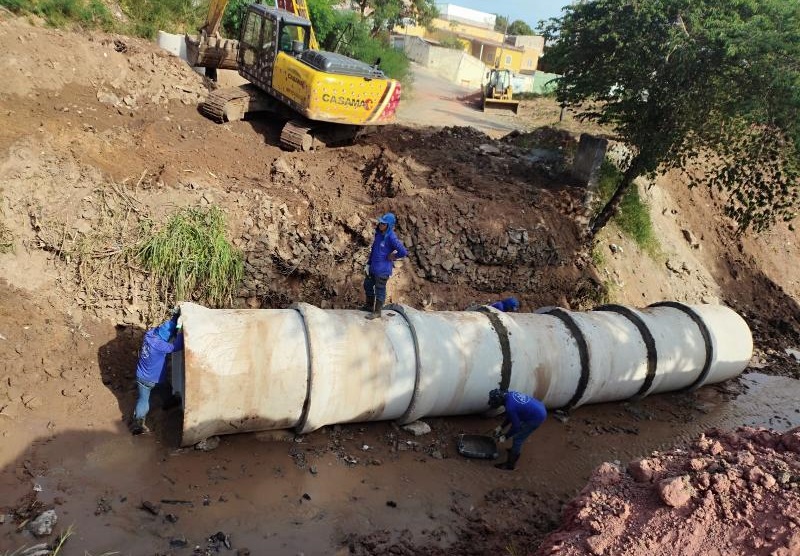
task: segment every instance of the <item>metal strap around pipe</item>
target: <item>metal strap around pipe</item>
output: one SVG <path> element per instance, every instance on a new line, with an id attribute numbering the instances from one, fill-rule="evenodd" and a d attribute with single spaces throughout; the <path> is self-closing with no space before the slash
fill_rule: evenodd
<path id="1" fill-rule="evenodd" d="M 304 428 L 309 414 L 313 385 L 313 372 L 314 364 L 309 331 L 308 324 L 304 311 L 303 304 L 299 303 L 293 303 L 290 308 L 297 311 L 302 321 L 306 347 L 308 364 L 307 373 L 307 386 L 306 393 L 300 418 L 294 429 L 299 432 Z"/>
<path id="2" fill-rule="evenodd" d="M 596 307 L 595 311 L 607 311 L 619 314 L 632 322 L 639 332 L 644 342 L 647 353 L 647 371 L 645 379 L 639 389 L 630 399 L 634 401 L 638 400 L 646 396 L 651 387 L 656 375 L 658 358 L 655 341 L 648 327 L 641 317 L 628 307 L 616 304 L 609 304 Z"/>
<path id="3" fill-rule="evenodd" d="M 512 367 L 510 344 L 508 330 L 498 315 L 490 308 L 486 306 L 481 306 L 475 310 L 486 315 L 497 334 L 501 349 L 502 356 L 501 373 L 501 380 L 499 386 L 501 390 L 507 391 L 510 388 Z"/>
<path id="4" fill-rule="evenodd" d="M 686 314 L 698 327 L 702 337 L 705 347 L 706 355 L 703 367 L 698 377 L 688 386 L 683 391 L 693 391 L 703 385 L 710 371 L 714 356 L 714 351 L 709 330 L 702 318 L 690 307 L 682 303 L 669 301 L 664 301 L 649 305 L 649 307 L 668 307 L 676 309 Z"/>
<path id="5" fill-rule="evenodd" d="M 383 309 L 394 311 L 401 315 L 408 325 L 411 335 L 413 343 L 415 356 L 415 374 L 414 387 L 411 399 L 407 408 L 401 417 L 396 421 L 404 423 L 415 408 L 418 397 L 421 378 L 421 364 L 419 344 L 415 327 L 406 313 L 404 306 L 397 304 L 389 304 Z"/>
<path id="6" fill-rule="evenodd" d="M 579 403 L 585 392 L 588 385 L 590 374 L 590 364 L 588 350 L 588 346 L 585 336 L 569 312 L 560 308 L 552 308 L 541 313 L 551 315 L 562 321 L 576 341 L 579 353 L 581 368 L 581 373 L 576 390 L 571 399 L 560 410 L 565 412 L 569 411 Z"/>

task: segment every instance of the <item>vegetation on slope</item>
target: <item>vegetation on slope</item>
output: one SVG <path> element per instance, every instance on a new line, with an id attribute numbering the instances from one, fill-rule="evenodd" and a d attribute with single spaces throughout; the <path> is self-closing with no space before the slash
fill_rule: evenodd
<path id="1" fill-rule="evenodd" d="M 174 294 L 176 301 L 191 299 L 206 300 L 213 306 L 225 306 L 231 304 L 244 274 L 243 255 L 226 240 L 224 215 L 220 209 L 213 207 L 208 209 L 196 208 L 183 209 L 172 215 L 163 227 L 155 232 L 145 234 L 145 240 L 139 251 L 139 258 L 144 267 L 150 271 L 161 286 L 165 300 Z"/>

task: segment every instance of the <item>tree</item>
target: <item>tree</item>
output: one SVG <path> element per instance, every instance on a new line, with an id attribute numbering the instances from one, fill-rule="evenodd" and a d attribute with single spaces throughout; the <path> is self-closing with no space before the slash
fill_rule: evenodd
<path id="1" fill-rule="evenodd" d="M 612 126 L 621 140 L 632 146 L 633 156 L 616 191 L 591 225 L 592 236 L 605 226 L 636 177 L 676 169 L 687 172 L 691 186 L 704 185 L 726 193 L 726 213 L 736 221 L 740 234 L 750 228 L 761 232 L 779 219 L 791 220 L 797 212 L 800 165 L 800 3 L 781 0 L 596 0 L 565 6 L 565 16 L 545 23 L 542 29 L 551 46 L 545 56 L 553 72 L 562 74 L 556 91 L 559 101 L 577 110 L 580 118 Z M 688 173 L 701 162 L 703 172 Z"/>
<path id="2" fill-rule="evenodd" d="M 509 22 L 507 17 L 501 15 L 495 14 L 496 18 L 494 28 L 494 30 L 500 32 L 505 33 L 509 26 Z"/>
<path id="3" fill-rule="evenodd" d="M 227 37 L 238 38 L 240 31 L 242 22 L 246 7 L 252 2 L 249 0 L 230 0 L 225 9 L 222 21 L 222 34 Z"/>
<path id="4" fill-rule="evenodd" d="M 508 27 L 506 34 L 511 35 L 533 35 L 534 33 L 533 29 L 525 22 L 521 20 L 514 20 Z"/>
<path id="5" fill-rule="evenodd" d="M 320 44 L 324 44 L 328 35 L 334 32 L 336 21 L 332 4 L 332 0 L 307 0 L 307 4 L 312 25 L 318 41 Z"/>
<path id="6" fill-rule="evenodd" d="M 354 0 L 362 19 L 370 18 L 372 22 L 372 35 L 375 36 L 384 31 L 390 31 L 396 26 L 406 23 L 410 23 L 421 26 L 428 26 L 439 13 L 434 0 Z"/>

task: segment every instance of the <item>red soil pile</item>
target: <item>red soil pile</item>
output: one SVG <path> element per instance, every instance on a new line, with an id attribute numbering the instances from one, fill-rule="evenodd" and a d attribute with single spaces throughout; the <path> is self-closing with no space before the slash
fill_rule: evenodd
<path id="1" fill-rule="evenodd" d="M 632 462 L 624 469 L 617 464 L 605 463 L 595 470 L 587 486 L 565 508 L 561 528 L 548 535 L 536 554 L 566 556 L 589 555 L 759 555 L 787 556 L 800 554 L 800 427 L 781 434 L 770 430 L 744 427 L 732 432 L 712 430 L 695 441 L 688 450 L 677 449 Z"/>

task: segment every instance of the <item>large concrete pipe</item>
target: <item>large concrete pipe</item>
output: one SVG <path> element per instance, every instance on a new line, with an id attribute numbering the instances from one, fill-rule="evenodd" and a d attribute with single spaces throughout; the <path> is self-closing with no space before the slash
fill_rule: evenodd
<path id="1" fill-rule="evenodd" d="M 281 310 L 212 310 L 189 302 L 181 305 L 185 345 L 184 355 L 173 360 L 173 388 L 182 396 L 184 408 L 183 445 L 189 445 L 216 434 L 292 428 L 304 434 L 328 424 L 375 420 L 398 420 L 402 425 L 422 417 L 475 413 L 486 410 L 489 389 L 500 387 L 526 392 L 542 400 L 548 407 L 568 410 L 583 404 L 638 398 L 654 393 L 695 388 L 734 377 L 745 369 L 752 355 L 752 336 L 744 320 L 728 307 L 664 302 L 640 310 L 612 304 L 585 313 L 549 308 L 536 313 L 502 313 L 490 308 L 458 312 L 423 312 L 404 305 L 390 305 L 381 319 L 367 320 L 361 311 L 325 310 L 303 303 Z"/>

